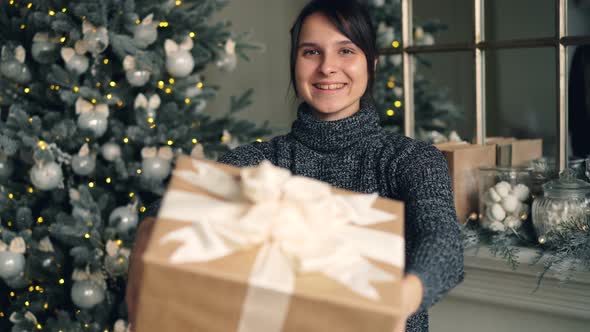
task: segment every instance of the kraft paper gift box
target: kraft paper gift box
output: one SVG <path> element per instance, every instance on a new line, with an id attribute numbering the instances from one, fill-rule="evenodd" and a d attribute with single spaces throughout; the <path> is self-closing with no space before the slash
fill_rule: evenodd
<path id="1" fill-rule="evenodd" d="M 452 186 L 454 193 L 455 206 L 459 223 L 465 223 L 470 216 L 477 216 L 479 212 L 478 185 L 478 168 L 486 166 L 495 166 L 496 158 L 496 152 L 495 145 L 476 145 L 463 142 L 457 143 L 445 143 L 433 145 L 443 153 L 447 161 L 452 182 Z"/>
<path id="2" fill-rule="evenodd" d="M 513 137 L 490 137 L 486 139 L 486 144 L 505 145 L 511 145 L 510 164 L 512 166 L 521 166 L 528 165 L 531 161 L 542 157 L 543 151 L 543 139 L 517 139 Z"/>
<path id="3" fill-rule="evenodd" d="M 183 331 L 297 332 L 330 331 L 346 332 L 371 331 L 392 331 L 399 317 L 400 301 L 399 285 L 404 269 L 403 203 L 378 197 L 374 194 L 359 194 L 333 188 L 324 183 L 306 178 L 292 176 L 288 170 L 276 168 L 265 161 L 257 168 L 238 169 L 212 162 L 180 157 L 158 215 L 150 241 L 142 258 L 144 265 L 141 280 L 135 332 Z"/>

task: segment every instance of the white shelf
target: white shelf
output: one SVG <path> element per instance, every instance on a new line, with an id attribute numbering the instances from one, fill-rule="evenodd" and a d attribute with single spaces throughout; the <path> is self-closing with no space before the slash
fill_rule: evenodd
<path id="1" fill-rule="evenodd" d="M 450 298 L 461 299 L 549 314 L 586 320 L 590 320 L 590 272 L 577 272 L 573 274 L 572 280 L 562 284 L 550 273 L 546 274 L 539 289 L 533 293 L 537 283 L 537 276 L 542 270 L 542 263 L 531 267 L 529 263 L 531 258 L 535 256 L 535 252 L 527 248 L 520 248 L 519 258 L 520 264 L 515 271 L 502 258 L 494 257 L 487 247 L 480 247 L 479 250 L 469 249 L 465 251 L 465 281 L 449 293 Z"/>

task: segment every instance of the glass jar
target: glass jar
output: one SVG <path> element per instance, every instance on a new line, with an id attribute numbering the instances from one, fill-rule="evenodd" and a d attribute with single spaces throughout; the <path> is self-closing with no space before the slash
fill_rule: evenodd
<path id="1" fill-rule="evenodd" d="M 532 208 L 533 216 L 533 225 L 537 234 L 539 243 L 551 242 L 551 238 L 547 235 L 552 231 L 559 230 L 561 222 L 580 222 L 580 225 L 588 214 L 590 188 L 590 184 L 586 182 L 576 178 L 576 171 L 571 169 L 567 169 L 560 174 L 559 179 L 550 181 L 543 185 L 544 194 L 534 200 Z"/>
<path id="2" fill-rule="evenodd" d="M 529 219 L 531 199 L 531 180 L 532 168 L 528 167 L 484 167 L 479 169 L 478 175 L 479 199 L 479 219 L 482 227 L 498 232 L 505 231 L 511 229 L 516 230 L 521 227 L 522 223 Z"/>

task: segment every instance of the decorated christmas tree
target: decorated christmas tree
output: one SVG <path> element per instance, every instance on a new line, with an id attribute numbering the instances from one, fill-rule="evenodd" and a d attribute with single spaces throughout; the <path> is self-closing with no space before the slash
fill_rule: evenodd
<path id="1" fill-rule="evenodd" d="M 211 23 L 208 19 L 228 2 L 221 0 L 170 1 L 152 0 L 79 0 L 73 1 L 1 0 L 0 5 L 0 300 L 0 331 L 125 331 L 127 314 L 124 299 L 129 257 L 137 226 L 148 206 L 162 195 L 176 155 L 183 153 L 214 159 L 233 145 L 253 140 L 268 133 L 267 128 L 234 119 L 234 113 L 250 105 L 251 90 L 232 100 L 228 111 L 205 112 L 207 101 L 215 97 L 217 87 L 209 85 L 199 73 L 212 62 L 222 70 L 233 70 L 239 57 L 248 60 L 245 52 L 256 48 L 245 34 L 231 35 L 228 22 Z"/>
<path id="2" fill-rule="evenodd" d="M 435 142 L 446 139 L 456 129 L 452 126 L 460 118 L 461 113 L 457 106 L 450 101 L 448 90 L 427 78 L 424 74 L 430 65 L 426 59 L 417 55 L 414 63 L 416 67 L 422 67 L 426 70 L 411 69 L 415 72 L 414 81 L 415 123 L 416 136 L 420 139 Z M 402 54 L 400 53 L 380 56 L 374 90 L 375 103 L 380 114 L 383 126 L 397 132 L 403 133 L 404 114 L 403 95 L 403 71 Z M 400 0 L 369 0 L 368 3 L 373 20 L 377 28 L 378 47 L 382 49 L 402 49 L 402 9 Z M 445 29 L 446 25 L 434 20 L 423 22 L 415 19 L 413 33 L 414 45 L 431 45 L 435 43 L 436 33 Z"/>

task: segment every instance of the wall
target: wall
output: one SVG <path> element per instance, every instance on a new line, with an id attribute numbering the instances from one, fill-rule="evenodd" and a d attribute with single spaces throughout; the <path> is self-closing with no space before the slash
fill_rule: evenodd
<path id="1" fill-rule="evenodd" d="M 287 132 L 295 115 L 295 107 L 291 100 L 291 94 L 287 93 L 289 86 L 289 29 L 296 15 L 306 1 L 300 0 L 233 0 L 227 7 L 217 14 L 217 18 L 231 20 L 234 31 L 253 31 L 252 40 L 264 44 L 266 49 L 262 52 L 251 52 L 251 62 L 247 62 L 240 59 L 236 70 L 228 73 L 219 71 L 215 66 L 210 66 L 204 74 L 208 83 L 221 86 L 218 97 L 208 105 L 207 111 L 213 113 L 221 112 L 225 113 L 229 108 L 229 99 L 231 95 L 239 95 L 248 88 L 254 88 L 253 105 L 240 114 L 240 118 L 246 118 L 261 123 L 267 120 L 276 133 Z"/>

